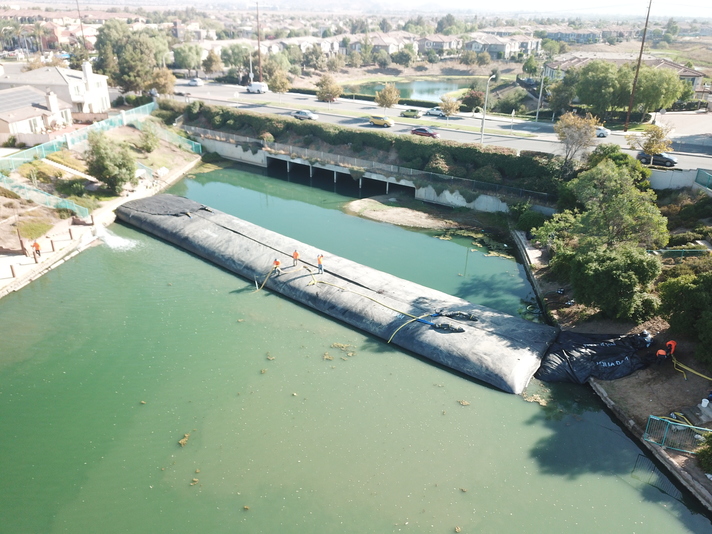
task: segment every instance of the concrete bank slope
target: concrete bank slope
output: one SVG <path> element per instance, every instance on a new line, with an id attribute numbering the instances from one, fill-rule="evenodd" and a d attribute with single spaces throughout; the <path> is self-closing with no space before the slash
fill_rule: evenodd
<path id="1" fill-rule="evenodd" d="M 186 199 L 169 194 L 126 202 L 116 212 L 118 219 L 185 249 L 237 274 L 261 284 L 266 280 L 265 287 L 398 346 L 510 393 L 520 394 L 538 368 L 541 358 L 558 333 L 556 329 L 495 311 L 324 252 L 311 246 Z M 283 275 L 269 276 L 275 257 L 282 262 Z M 325 253 L 325 274 L 317 274 L 316 257 Z M 304 261 L 292 268 L 291 254 L 296 248 Z M 462 312 L 455 317 L 431 316 L 437 313 Z"/>

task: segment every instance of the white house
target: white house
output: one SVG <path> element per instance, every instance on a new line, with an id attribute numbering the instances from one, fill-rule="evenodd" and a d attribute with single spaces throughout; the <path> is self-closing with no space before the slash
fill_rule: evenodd
<path id="1" fill-rule="evenodd" d="M 73 123 L 71 109 L 72 105 L 59 99 L 56 94 L 50 91 L 46 93 L 29 86 L 21 86 L 13 88 L 0 90 L 0 142 L 4 143 L 11 137 L 15 137 L 16 141 L 31 145 L 49 141 L 54 137 L 62 135 L 61 129 Z"/>
<path id="2" fill-rule="evenodd" d="M 72 103 L 74 114 L 105 114 L 110 108 L 110 100 L 106 76 L 93 73 L 90 62 L 85 62 L 82 71 L 78 71 L 59 67 L 45 67 L 17 74 L 7 74 L 0 76 L 0 89 L 10 88 L 27 85 L 34 87 L 44 92 L 52 91 L 63 101 Z M 83 119 L 88 117 L 74 117 Z"/>

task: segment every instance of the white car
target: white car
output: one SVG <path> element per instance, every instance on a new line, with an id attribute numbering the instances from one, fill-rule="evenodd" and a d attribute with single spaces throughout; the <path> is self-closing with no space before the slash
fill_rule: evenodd
<path id="1" fill-rule="evenodd" d="M 318 120 L 318 115 L 308 110 L 298 110 L 292 112 L 291 115 L 293 117 L 300 120 Z"/>
<path id="2" fill-rule="evenodd" d="M 435 107 L 425 112 L 425 115 L 430 115 L 439 117 L 443 117 L 446 115 L 445 114 L 439 107 Z"/>
<path id="3" fill-rule="evenodd" d="M 596 129 L 596 136 L 600 138 L 608 137 L 610 135 L 611 131 L 611 130 L 606 128 L 602 126 L 598 126 Z"/>
<path id="4" fill-rule="evenodd" d="M 191 86 L 202 86 L 204 85 L 204 81 L 202 79 L 198 78 L 195 78 L 190 80 L 188 85 Z"/>
<path id="5" fill-rule="evenodd" d="M 253 93 L 262 94 L 266 93 L 269 91 L 267 83 L 261 82 L 253 82 L 246 87 L 246 91 L 249 93 Z"/>

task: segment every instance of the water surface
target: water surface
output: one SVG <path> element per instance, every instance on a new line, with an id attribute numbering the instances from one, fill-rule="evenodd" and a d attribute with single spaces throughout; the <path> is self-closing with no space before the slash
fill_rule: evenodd
<path id="1" fill-rule="evenodd" d="M 90 249 L 0 303 L 0 457 L 3 469 L 0 532 L 76 533 L 201 532 L 217 533 L 452 532 L 457 525 L 465 532 L 638 532 L 651 533 L 710 532 L 710 520 L 665 478 L 584 387 L 558 388 L 553 402 L 544 408 L 448 372 L 265 290 L 255 293 L 252 284 L 161 241 L 121 225 L 113 225 L 108 243 Z M 327 253 L 338 254 L 515 314 L 531 291 L 515 261 L 485 257 L 482 251 L 469 252 L 468 275 L 463 277 L 466 243 L 440 241 L 432 236 L 345 216 L 338 209 L 343 197 L 237 171 L 223 171 L 182 182 L 175 191 L 322 248 Z M 177 442 L 190 433 L 184 448 Z"/>

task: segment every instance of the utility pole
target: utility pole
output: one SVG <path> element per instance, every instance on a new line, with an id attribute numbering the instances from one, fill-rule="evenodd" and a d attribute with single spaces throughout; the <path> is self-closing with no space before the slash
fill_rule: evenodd
<path id="1" fill-rule="evenodd" d="M 542 99 L 544 80 L 544 69 L 542 69 L 541 76 L 541 81 L 539 94 L 537 107 L 536 114 L 535 122 L 538 122 L 539 113 L 541 105 Z"/>
<path id="2" fill-rule="evenodd" d="M 259 16 L 259 5 L 256 1 L 257 11 L 257 29 L 258 51 L 258 70 L 259 82 L 263 82 L 262 74 L 261 51 L 261 42 Z"/>
<path id="3" fill-rule="evenodd" d="M 637 65 L 630 97 L 624 128 L 624 132 L 627 132 L 628 128 L 636 90 L 638 77 L 642 59 L 646 37 L 649 19 L 649 16 L 652 4 L 652 0 L 650 0 L 647 13 L 641 44 Z"/>
<path id="4" fill-rule="evenodd" d="M 480 137 L 480 144 L 484 144 L 484 139 L 485 119 L 487 107 L 488 98 L 489 90 L 489 85 L 491 80 L 496 77 L 496 74 L 492 74 L 487 81 L 485 98 L 483 111 L 482 112 L 482 117 Z"/>
<path id="5" fill-rule="evenodd" d="M 88 51 L 86 43 L 86 39 L 84 31 L 83 26 L 81 15 L 79 8 L 79 4 L 78 0 L 76 0 L 76 3 L 79 21 L 82 35 L 82 43 L 85 51 L 88 55 Z"/>

